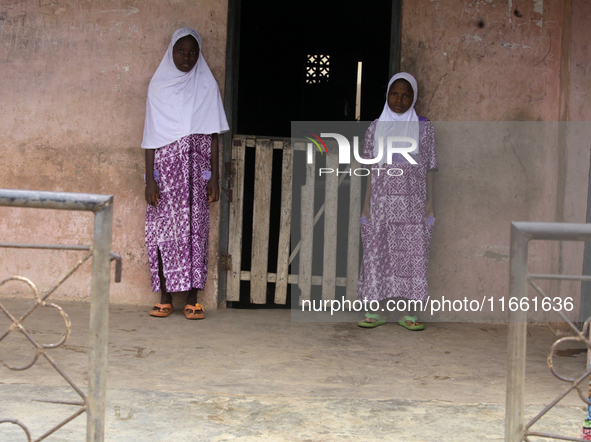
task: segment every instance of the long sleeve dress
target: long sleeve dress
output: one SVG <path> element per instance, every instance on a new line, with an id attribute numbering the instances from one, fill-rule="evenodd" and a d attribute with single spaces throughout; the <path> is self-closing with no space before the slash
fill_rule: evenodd
<path id="1" fill-rule="evenodd" d="M 438 170 L 433 125 L 428 119 L 420 116 L 419 123 L 420 127 L 418 165 L 412 165 L 399 157 L 400 162 L 385 164 L 380 172 L 372 171 L 371 182 L 371 221 L 367 224 L 361 224 L 361 234 L 363 245 L 363 255 L 358 286 L 358 300 L 382 300 L 395 297 L 425 301 L 428 295 L 427 278 L 430 245 L 433 227 L 423 220 L 427 201 L 427 186 L 426 182 L 427 170 Z M 376 126 L 375 120 L 366 131 L 363 158 L 374 158 L 374 142 Z M 395 168 L 402 170 L 402 175 L 396 176 L 388 175 L 387 170 Z"/>

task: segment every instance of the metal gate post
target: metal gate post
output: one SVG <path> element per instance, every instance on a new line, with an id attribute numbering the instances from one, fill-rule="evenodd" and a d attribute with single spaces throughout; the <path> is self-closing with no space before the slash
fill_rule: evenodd
<path id="1" fill-rule="evenodd" d="M 514 312 L 510 311 L 509 316 L 508 341 L 508 371 L 506 391 L 506 409 L 505 442 L 521 442 L 523 430 L 523 419 L 526 347 L 527 312 L 518 309 Z M 510 254 L 510 298 L 514 297 L 518 299 L 527 296 L 528 246 L 528 238 L 512 222 L 511 227 Z"/>
<path id="2" fill-rule="evenodd" d="M 92 282 L 91 287 L 91 300 L 89 334 L 89 372 L 87 422 L 87 442 L 104 442 L 104 423 L 106 391 L 107 365 L 108 335 L 103 331 L 108 330 L 110 269 L 110 256 L 112 237 L 113 199 L 112 197 L 95 213 L 94 220 Z"/>

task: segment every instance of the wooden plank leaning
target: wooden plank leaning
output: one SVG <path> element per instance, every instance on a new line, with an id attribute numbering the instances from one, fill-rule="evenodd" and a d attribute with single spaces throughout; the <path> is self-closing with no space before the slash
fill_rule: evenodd
<path id="1" fill-rule="evenodd" d="M 315 170 L 316 154 L 312 153 L 312 164 L 307 164 L 306 169 L 306 184 L 302 186 L 301 193 L 301 233 L 299 257 L 299 268 L 298 287 L 301 291 L 299 302 L 301 306 L 302 300 L 310 300 L 312 281 L 313 236 L 314 230 L 314 204 L 315 182 Z"/>
<path id="2" fill-rule="evenodd" d="M 278 248 L 277 275 L 275 293 L 275 304 L 286 304 L 289 269 L 291 226 L 292 185 L 292 154 L 290 141 L 276 142 L 273 144 L 283 143 L 282 178 L 281 201 L 280 230 Z"/>
<path id="3" fill-rule="evenodd" d="M 240 301 L 240 295 L 241 265 L 242 242 L 243 210 L 244 182 L 245 146 L 245 138 L 240 136 L 235 136 L 232 142 L 232 173 L 234 177 L 233 200 L 230 204 L 228 253 L 232 258 L 232 268 L 228 274 L 226 300 L 229 301 Z"/>
<path id="4" fill-rule="evenodd" d="M 267 139 L 256 139 L 254 196 L 253 213 L 253 225 L 250 298 L 252 304 L 266 304 L 267 284 L 268 258 L 271 191 L 271 183 L 273 156 L 272 142 Z"/>
<path id="5" fill-rule="evenodd" d="M 354 172 L 359 166 L 359 164 L 352 154 L 350 168 L 351 172 L 350 181 L 350 195 L 348 238 L 347 257 L 347 278 L 346 299 L 353 301 L 357 298 L 359 267 L 360 225 L 359 219 L 360 215 L 361 183 L 361 177 L 357 176 Z"/>
<path id="6" fill-rule="evenodd" d="M 330 300 L 335 299 L 337 239 L 338 199 L 339 177 L 337 173 L 339 169 L 338 151 L 330 149 L 326 158 L 326 168 L 335 171 L 332 173 L 325 174 L 325 199 L 324 222 L 324 242 L 323 265 L 322 276 L 323 274 L 322 297 L 323 300 Z"/>

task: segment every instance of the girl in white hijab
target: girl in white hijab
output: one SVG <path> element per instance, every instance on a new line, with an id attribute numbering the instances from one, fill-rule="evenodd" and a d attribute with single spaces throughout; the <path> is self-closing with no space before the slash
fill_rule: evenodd
<path id="1" fill-rule="evenodd" d="M 418 94 L 418 88 L 416 80 L 409 73 L 400 73 L 392 77 L 388 85 L 388 90 L 387 99 L 382 112 L 376 123 L 374 150 L 375 158 L 379 153 L 379 144 L 382 144 L 384 152 L 379 163 L 380 168 L 387 163 L 386 147 L 387 141 L 387 137 L 409 137 L 418 141 L 419 137 L 419 118 L 414 108 Z M 412 88 L 412 98 L 404 96 L 405 90 L 390 92 L 392 85 L 397 81 L 403 89 L 407 85 L 401 80 L 405 80 Z M 402 157 L 397 153 L 392 162 L 401 162 Z M 417 156 L 419 149 L 418 143 L 417 148 L 409 154 Z M 409 144 L 401 143 L 396 143 L 403 147 L 407 147 Z"/>
<path id="2" fill-rule="evenodd" d="M 401 73 L 393 76 L 388 85 L 386 100 L 381 116 L 371 124 L 365 135 L 364 159 L 377 158 L 379 154 L 379 144 L 382 139 L 385 152 L 388 136 L 409 137 L 416 141 L 416 147 L 407 158 L 400 154 L 394 154 L 390 162 L 384 153 L 379 163 L 374 165 L 368 181 L 361 221 L 361 233 L 363 244 L 363 259 L 359 276 L 358 297 L 361 301 L 379 300 L 381 312 L 408 312 L 409 316 L 402 315 L 398 323 L 409 330 L 422 330 L 424 326 L 413 313 L 421 310 L 421 304 L 427 301 L 427 275 L 430 244 L 434 221 L 434 173 L 438 168 L 435 145 L 433 126 L 428 119 L 418 116 L 414 108 L 418 94 L 417 82 L 410 74 Z M 369 329 L 386 323 L 385 315 L 367 312 L 365 319 L 357 324 Z M 409 147 L 406 143 L 401 143 L 400 147 Z"/>
<path id="3" fill-rule="evenodd" d="M 205 316 L 203 306 L 197 303 L 197 290 L 203 290 L 207 279 L 209 220 L 209 203 L 219 200 L 218 134 L 229 129 L 223 108 L 218 86 L 203 56 L 201 36 L 191 28 L 183 28 L 176 31 L 160 64 L 149 85 L 143 141 L 141 146 L 146 151 L 146 186 L 145 195 L 147 203 L 145 234 L 150 266 L 152 291 L 161 293 L 161 299 L 150 312 L 151 316 L 166 317 L 173 311 L 172 292 L 187 298 L 184 313 L 188 319 L 201 319 Z"/>

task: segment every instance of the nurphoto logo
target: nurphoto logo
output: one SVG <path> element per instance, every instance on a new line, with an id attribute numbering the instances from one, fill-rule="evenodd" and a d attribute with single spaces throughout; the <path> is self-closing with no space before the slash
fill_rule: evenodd
<path id="1" fill-rule="evenodd" d="M 386 137 L 386 148 L 384 151 L 384 141 L 383 137 L 379 137 L 378 142 L 378 152 L 376 158 L 365 159 L 360 156 L 359 151 L 359 136 L 353 136 L 353 153 L 356 161 L 361 164 L 370 165 L 380 163 L 384 154 L 386 155 L 386 164 L 392 165 L 392 158 L 394 154 L 400 154 L 410 165 L 417 165 L 417 161 L 409 154 L 417 149 L 417 141 L 411 137 L 391 136 Z M 334 138 L 337 142 L 338 146 L 339 164 L 350 164 L 350 159 L 351 145 L 348 139 L 343 135 L 336 133 L 321 133 L 319 136 L 310 132 L 304 132 L 311 136 L 304 137 L 311 141 L 307 145 L 307 164 L 313 164 L 313 153 L 314 145 L 319 149 L 320 153 L 328 155 L 328 149 L 322 139 L 327 137 Z M 342 171 L 331 168 L 319 168 L 319 175 L 335 173 L 351 175 L 351 172 L 357 176 L 366 176 L 370 174 L 369 168 L 357 168 L 352 171 L 350 168 Z M 399 176 L 403 174 L 403 170 L 398 168 L 393 168 L 387 169 L 378 167 L 372 169 L 377 171 L 379 175 L 380 171 L 386 170 L 388 175 L 393 176 Z M 399 147 L 401 144 L 411 144 L 407 147 Z"/>

